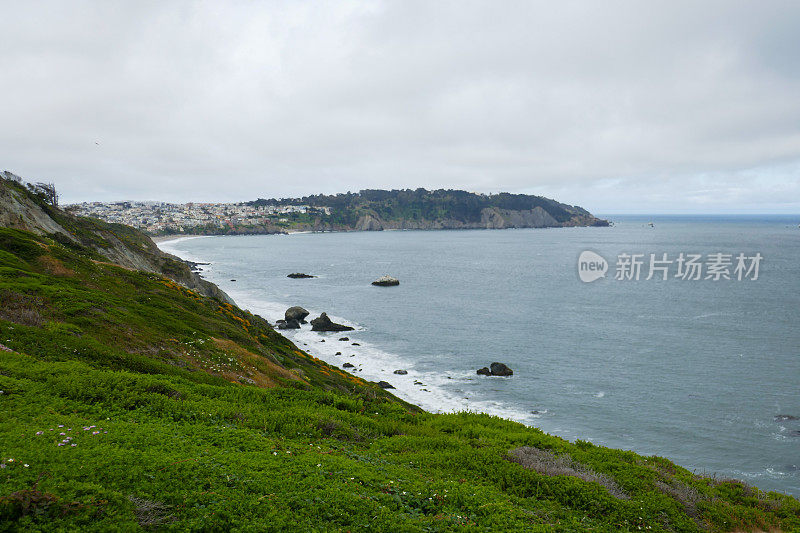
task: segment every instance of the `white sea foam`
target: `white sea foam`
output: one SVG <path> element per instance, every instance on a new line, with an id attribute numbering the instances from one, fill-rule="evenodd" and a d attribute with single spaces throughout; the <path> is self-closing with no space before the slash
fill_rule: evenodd
<path id="1" fill-rule="evenodd" d="M 297 330 L 279 330 L 282 334 L 308 353 L 340 369 L 344 363 L 354 364 L 355 368 L 347 369 L 353 374 L 369 381 L 386 381 L 395 387 L 391 393 L 430 412 L 438 413 L 467 411 L 485 413 L 529 424 L 548 412 L 544 409 L 534 414 L 510 408 L 500 402 L 488 400 L 474 400 L 465 392 L 473 378 L 472 374 L 463 372 L 424 372 L 416 370 L 412 362 L 396 354 L 387 352 L 374 345 L 359 338 L 359 332 L 364 331 L 362 326 L 345 318 L 329 313 L 331 320 L 353 327 L 355 331 L 341 332 L 314 332 L 308 324 Z M 246 291 L 238 290 L 221 283 L 223 289 L 236 301 L 239 306 L 272 322 L 283 318 L 288 304 L 257 299 Z M 320 315 L 320 311 L 309 308 L 310 316 Z M 394 374 L 395 370 L 407 370 L 407 375 Z M 348 337 L 350 341 L 338 341 L 343 337 Z M 352 346 L 353 341 L 360 346 Z"/>

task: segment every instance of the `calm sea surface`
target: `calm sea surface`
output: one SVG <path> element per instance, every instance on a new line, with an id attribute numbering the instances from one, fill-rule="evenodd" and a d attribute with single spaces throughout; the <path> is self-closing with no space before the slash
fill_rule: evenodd
<path id="1" fill-rule="evenodd" d="M 310 326 L 287 334 L 294 342 L 332 364 L 354 363 L 364 379 L 391 381 L 398 395 L 433 411 L 469 410 L 489 412 L 524 422 L 563 437 L 664 456 L 696 472 L 740 478 L 762 488 L 800 494 L 800 217 L 612 217 L 614 228 L 372 232 L 193 238 L 163 243 L 162 248 L 187 259 L 210 262 L 202 275 L 218 284 L 242 306 L 274 322 L 288 306 L 298 305 L 357 327 L 349 342 L 337 341 L 341 334 L 310 332 Z M 705 269 L 708 253 L 732 254 L 731 280 L 684 280 L 676 277 L 677 263 L 667 264 L 669 279 L 664 281 L 660 272 L 647 281 L 650 253 L 673 260 L 680 254 L 702 254 Z M 577 261 L 583 250 L 595 251 L 609 262 L 607 277 L 587 284 L 579 279 Z M 645 254 L 640 280 L 615 280 L 618 255 Z M 735 280 L 736 255 L 762 256 L 757 279 Z M 475 370 L 494 361 L 506 362 L 515 372 L 511 378 L 477 376 Z M 369 283 L 385 273 L 401 279 L 400 287 L 375 288 Z M 290 272 L 306 272 L 319 277 L 296 280 L 285 277 Z M 395 369 L 408 370 L 408 376 L 393 375 Z M 799 419 L 775 419 L 780 414 Z"/>

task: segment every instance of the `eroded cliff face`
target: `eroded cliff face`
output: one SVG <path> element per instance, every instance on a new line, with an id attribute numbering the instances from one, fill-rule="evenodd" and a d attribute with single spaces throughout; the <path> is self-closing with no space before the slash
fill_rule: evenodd
<path id="1" fill-rule="evenodd" d="M 160 274 L 203 295 L 220 299 L 232 303 L 231 299 L 215 285 L 201 278 L 181 259 L 161 251 L 149 237 L 131 227 L 77 217 L 42 202 L 15 179 L 8 179 L 9 172 L 0 174 L 0 226 L 28 231 L 40 235 L 55 236 L 92 249 L 111 263 L 127 268 Z"/>
<path id="2" fill-rule="evenodd" d="M 362 215 L 352 229 L 358 231 L 374 231 L 404 229 L 427 230 L 450 229 L 495 229 L 518 228 L 537 228 L 602 225 L 607 225 L 607 222 L 597 219 L 588 213 L 578 213 L 566 222 L 559 222 L 542 207 L 537 207 L 531 210 L 509 210 L 492 207 L 481 210 L 480 220 L 475 222 L 466 222 L 450 218 L 434 220 L 411 220 L 407 219 L 395 220 L 383 220 L 374 213 L 366 213 Z"/>
<path id="3" fill-rule="evenodd" d="M 40 235 L 59 233 L 76 242 L 78 241 L 64 228 L 50 217 L 41 206 L 32 201 L 27 193 L 14 186 L 8 181 L 0 176 L 0 226 L 28 231 Z"/>

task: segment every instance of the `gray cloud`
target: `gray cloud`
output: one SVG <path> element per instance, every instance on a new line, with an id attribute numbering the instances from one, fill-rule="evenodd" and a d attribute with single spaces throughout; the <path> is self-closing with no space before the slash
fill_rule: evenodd
<path id="1" fill-rule="evenodd" d="M 0 165 L 26 177 L 55 180 L 66 199 L 244 200 L 260 196 L 288 196 L 374 187 L 450 187 L 486 191 L 507 190 L 545 194 L 598 211 L 800 211 L 800 31 L 800 5 L 795 2 L 454 2 L 96 2 L 5 3 L 0 8 L 0 125 Z"/>

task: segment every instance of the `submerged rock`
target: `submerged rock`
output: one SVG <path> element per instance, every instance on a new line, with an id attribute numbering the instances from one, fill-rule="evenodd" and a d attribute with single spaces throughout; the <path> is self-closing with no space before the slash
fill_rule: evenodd
<path id="1" fill-rule="evenodd" d="M 395 278 L 386 275 L 372 282 L 372 285 L 377 286 L 397 286 L 401 282 Z"/>
<path id="2" fill-rule="evenodd" d="M 406 375 L 409 373 L 405 370 L 399 369 L 400 370 L 395 370 L 393 373 L 397 375 Z"/>
<path id="3" fill-rule="evenodd" d="M 378 384 L 381 388 L 388 389 L 394 389 L 396 388 L 389 383 L 385 381 L 379 381 Z"/>
<path id="4" fill-rule="evenodd" d="M 350 340 L 349 337 L 342 337 L 337 340 L 341 341 L 348 341 Z"/>
<path id="5" fill-rule="evenodd" d="M 777 415 L 774 417 L 775 421 L 794 421 L 798 420 L 798 416 L 788 415 Z"/>
<path id="6" fill-rule="evenodd" d="M 309 315 L 309 311 L 299 306 L 295 306 L 288 308 L 285 312 L 285 321 L 293 320 L 302 321 Z"/>
<path id="7" fill-rule="evenodd" d="M 296 279 L 300 279 L 315 278 L 316 276 L 303 273 L 292 273 L 287 275 L 288 278 Z"/>
<path id="8" fill-rule="evenodd" d="M 312 327 L 312 331 L 350 331 L 355 329 L 352 327 L 332 322 L 324 311 L 318 318 L 311 320 Z"/>

